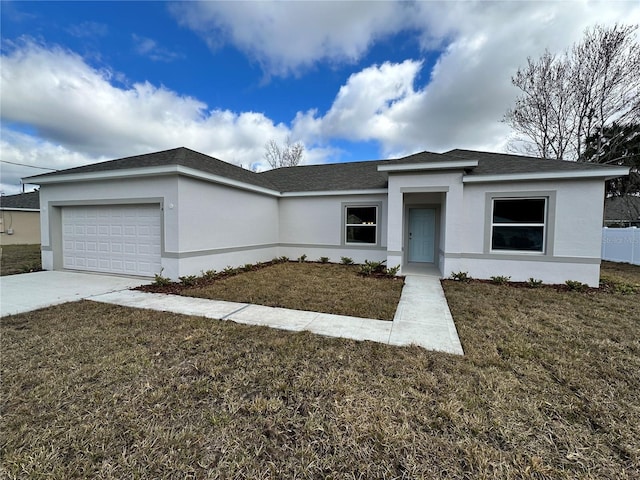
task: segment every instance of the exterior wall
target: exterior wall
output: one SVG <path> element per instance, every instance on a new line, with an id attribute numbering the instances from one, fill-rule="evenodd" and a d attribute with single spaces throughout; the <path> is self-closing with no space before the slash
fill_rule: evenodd
<path id="1" fill-rule="evenodd" d="M 39 244 L 41 240 L 40 229 L 40 211 L 28 211 L 8 209 L 3 209 L 0 213 L 0 245 L 31 244 Z M 14 232 L 11 234 L 7 233 L 10 231 Z"/>
<path id="2" fill-rule="evenodd" d="M 513 182 L 509 183 L 465 184 L 463 201 L 464 223 L 460 237 L 463 242 L 461 252 L 447 251 L 443 275 L 448 276 L 451 272 L 466 271 L 474 278 L 486 278 L 499 275 L 511 276 L 513 281 L 525 281 L 532 277 L 548 283 L 563 283 L 567 280 L 577 280 L 595 287 L 599 284 L 599 273 L 604 186 L 603 180 L 588 180 L 574 181 L 569 180 L 552 182 Z M 545 253 L 493 253 L 489 252 L 491 196 L 495 194 L 531 195 L 548 194 L 550 198 L 547 225 L 547 244 Z"/>
<path id="3" fill-rule="evenodd" d="M 458 253 L 462 251 L 461 233 L 464 225 L 464 218 L 462 204 L 463 195 L 462 172 L 428 172 L 422 173 L 410 172 L 412 173 L 394 174 L 389 175 L 388 199 L 389 205 L 387 264 L 406 266 L 407 241 L 406 222 L 407 215 L 406 208 L 409 204 L 417 204 L 421 203 L 435 205 L 439 204 L 440 208 L 439 212 L 437 264 L 441 272 L 445 266 L 445 253 L 454 252 Z"/>
<path id="4" fill-rule="evenodd" d="M 79 183 L 46 184 L 41 186 L 40 193 L 41 214 L 40 219 L 42 254 L 42 267 L 46 270 L 62 269 L 62 246 L 61 211 L 63 206 L 85 205 L 128 204 L 139 203 L 158 204 L 161 211 L 162 233 L 161 248 L 163 275 L 172 276 L 178 272 L 177 260 L 165 256 L 165 251 L 175 251 L 179 248 L 177 222 L 177 210 L 171 206 L 177 204 L 178 194 L 178 185 L 176 177 L 171 176 L 147 177 L 133 179 L 125 179 L 98 181 Z"/>
<path id="5" fill-rule="evenodd" d="M 167 249 L 166 256 L 179 259 L 179 269 L 175 276 L 190 275 L 197 275 L 209 269 L 220 270 L 228 266 L 236 266 L 270 260 L 279 255 L 278 241 L 278 199 L 270 196 L 210 183 L 186 177 L 178 177 L 178 199 L 174 207 L 177 217 L 176 221 L 178 238 L 177 248 L 171 251 Z"/>
<path id="6" fill-rule="evenodd" d="M 279 226 L 280 254 L 293 259 L 305 254 L 310 261 L 325 256 L 332 262 L 340 262 L 341 257 L 349 257 L 359 264 L 366 260 L 381 261 L 386 259 L 387 225 L 387 203 L 386 194 L 378 195 L 330 195 L 313 197 L 307 196 L 285 197 L 279 199 L 279 211 L 280 219 Z M 344 226 L 343 209 L 345 204 L 377 205 L 379 209 L 378 216 L 378 245 L 372 246 L 348 245 L 344 243 Z"/>

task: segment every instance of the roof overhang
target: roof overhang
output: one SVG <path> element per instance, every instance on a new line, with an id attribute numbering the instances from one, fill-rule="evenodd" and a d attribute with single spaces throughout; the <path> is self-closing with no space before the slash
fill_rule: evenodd
<path id="1" fill-rule="evenodd" d="M 598 170 L 591 170 L 552 172 L 521 173 L 515 174 L 468 175 L 463 177 L 463 183 L 483 183 L 496 182 L 519 181 L 554 180 L 588 179 L 590 178 L 607 180 L 629 175 L 630 167 L 617 167 L 615 168 L 609 168 Z"/>
<path id="2" fill-rule="evenodd" d="M 284 192 L 279 195 L 283 198 L 298 197 L 336 196 L 368 195 L 374 195 L 387 194 L 389 189 L 382 188 L 380 189 L 347 190 L 308 191 L 300 191 Z"/>
<path id="3" fill-rule="evenodd" d="M 461 160 L 459 161 L 452 161 L 430 162 L 407 164 L 402 164 L 380 165 L 376 168 L 379 172 L 404 172 L 421 171 L 444 170 L 459 170 L 463 169 L 474 168 L 478 166 L 478 160 Z"/>
<path id="4" fill-rule="evenodd" d="M 129 178 L 135 178 L 174 175 L 181 175 L 232 187 L 273 196 L 280 196 L 280 192 L 270 189 L 198 170 L 180 165 L 167 165 L 163 166 L 116 170 L 64 174 L 52 176 L 43 175 L 24 178 L 23 181 L 30 183 L 41 185 L 63 183 L 73 183 L 93 181 L 114 180 Z"/>
<path id="5" fill-rule="evenodd" d="M 9 211 L 28 212 L 40 212 L 40 209 L 27 208 L 11 207 L 0 207 L 1 212 L 2 211 Z"/>

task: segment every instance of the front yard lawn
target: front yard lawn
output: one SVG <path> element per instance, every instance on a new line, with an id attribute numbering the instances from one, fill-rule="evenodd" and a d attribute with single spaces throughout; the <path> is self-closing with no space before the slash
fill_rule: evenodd
<path id="1" fill-rule="evenodd" d="M 385 320 L 393 320 L 403 286 L 403 279 L 399 277 L 391 278 L 364 277 L 358 274 L 359 267 L 354 265 L 325 264 L 306 262 L 284 262 L 262 267 L 257 267 L 253 270 L 211 281 L 203 281 L 201 285 L 189 287 L 173 284 L 166 288 L 142 287 L 148 291 L 170 291 L 181 295 L 243 303 L 249 303 L 277 307 Z"/>
<path id="2" fill-rule="evenodd" d="M 1 245 L 2 253 L 0 257 L 0 275 L 8 275 L 20 273 L 24 273 L 41 270 L 41 251 L 40 244 L 32 245 Z"/>
<path id="3" fill-rule="evenodd" d="M 613 290 L 586 293 L 445 281 L 445 290 L 466 354 L 462 357 L 426 351 L 417 347 L 399 347 L 318 336 L 83 301 L 4 318 L 1 323 L 2 380 L 0 448 L 2 475 L 7 478 L 436 478 L 637 479 L 640 463 L 640 335 L 639 294 L 621 294 Z M 627 270 L 631 282 L 640 283 L 640 267 Z"/>

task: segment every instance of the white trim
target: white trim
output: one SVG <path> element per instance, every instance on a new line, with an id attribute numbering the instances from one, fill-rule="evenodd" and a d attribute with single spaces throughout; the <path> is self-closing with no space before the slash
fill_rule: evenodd
<path id="1" fill-rule="evenodd" d="M 0 207 L 0 211 L 12 211 L 31 212 L 40 212 L 40 209 L 21 208 L 5 207 Z"/>
<path id="2" fill-rule="evenodd" d="M 460 161 L 447 161 L 423 163 L 404 164 L 396 165 L 378 165 L 377 170 L 381 172 L 395 172 L 408 171 L 431 170 L 437 170 L 458 169 L 478 167 L 478 160 L 462 160 Z"/>
<path id="3" fill-rule="evenodd" d="M 341 190 L 331 191 L 327 190 L 321 191 L 284 192 L 280 193 L 279 197 L 300 197 L 323 196 L 333 196 L 372 195 L 387 194 L 389 189 L 367 189 L 365 190 Z"/>
<path id="4" fill-rule="evenodd" d="M 463 183 L 497 182 L 516 181 L 539 180 L 562 179 L 597 178 L 610 179 L 628 175 L 631 167 L 621 167 L 619 168 L 609 168 L 600 170 L 586 171 L 545 172 L 531 173 L 505 174 L 479 175 L 467 175 L 463 177 Z"/>
<path id="5" fill-rule="evenodd" d="M 317 191 L 281 192 L 235 180 L 222 176 L 208 173 L 195 169 L 178 165 L 162 166 L 94 172 L 72 173 L 52 177 L 40 176 L 28 177 L 23 180 L 32 180 L 37 184 L 48 184 L 74 182 L 119 179 L 123 178 L 153 176 L 177 174 L 251 191 L 278 197 L 298 197 L 354 195 L 371 195 L 388 194 L 388 189 L 338 190 L 334 191 L 328 190 Z"/>
<path id="6" fill-rule="evenodd" d="M 280 196 L 280 192 L 266 188 L 227 178 L 223 176 L 212 174 L 180 165 L 167 165 L 161 166 L 93 172 L 73 173 L 59 175 L 49 178 L 45 176 L 28 177 L 24 179 L 39 184 L 74 182 L 98 180 L 109 180 L 125 178 L 177 174 L 225 185 L 274 196 Z"/>

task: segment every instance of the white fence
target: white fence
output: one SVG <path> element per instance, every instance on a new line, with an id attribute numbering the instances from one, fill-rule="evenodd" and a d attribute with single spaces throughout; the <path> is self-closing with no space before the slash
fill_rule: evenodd
<path id="1" fill-rule="evenodd" d="M 618 262 L 633 263 L 631 264 L 640 265 L 640 229 L 636 227 L 624 228 L 610 228 L 604 227 L 602 241 L 602 259 Z"/>

